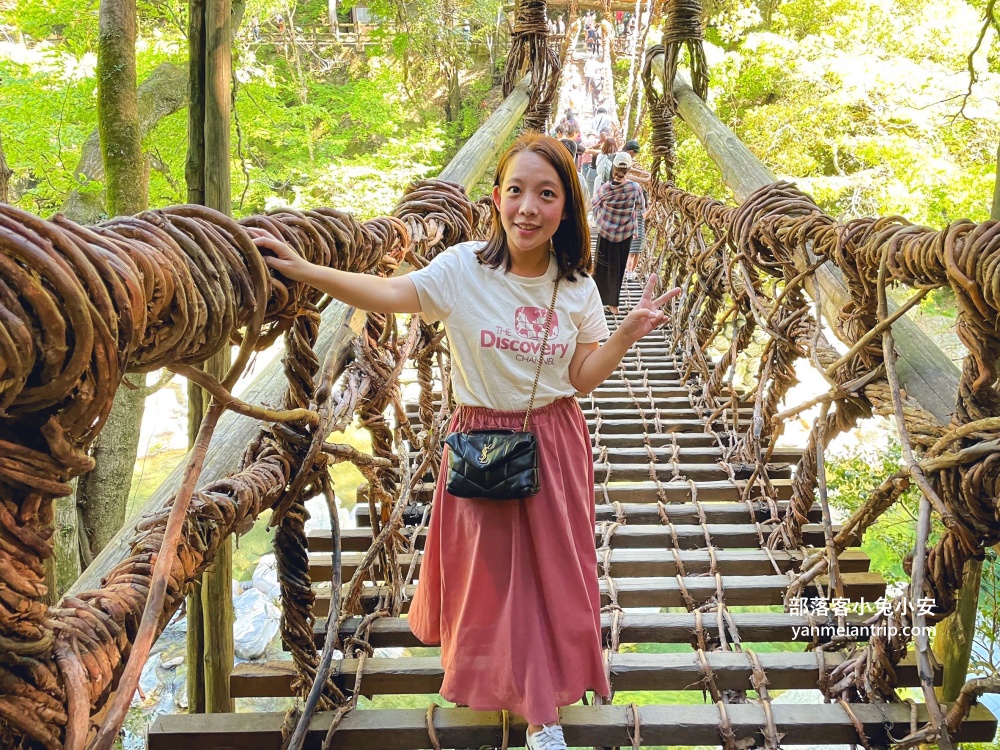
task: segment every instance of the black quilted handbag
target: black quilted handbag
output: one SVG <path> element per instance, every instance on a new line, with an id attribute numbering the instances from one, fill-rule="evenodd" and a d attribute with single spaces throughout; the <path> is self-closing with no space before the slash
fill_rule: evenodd
<path id="1" fill-rule="evenodd" d="M 539 379 L 543 355 L 549 334 L 559 283 L 557 279 L 548 312 L 532 389 L 522 431 L 506 429 L 474 430 L 450 433 L 444 443 L 450 447 L 446 488 L 454 496 L 474 499 L 509 500 L 526 498 L 537 494 L 540 488 L 540 477 L 536 437 L 529 430 L 531 413 Z"/>

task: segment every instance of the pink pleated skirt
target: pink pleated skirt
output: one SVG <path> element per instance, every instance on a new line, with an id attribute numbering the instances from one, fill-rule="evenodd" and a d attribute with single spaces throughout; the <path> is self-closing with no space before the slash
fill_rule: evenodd
<path id="1" fill-rule="evenodd" d="M 445 677 L 440 693 L 448 700 L 478 710 L 510 710 L 534 725 L 558 721 L 558 708 L 578 702 L 588 688 L 607 698 L 611 692 L 603 666 L 596 550 L 593 464 L 590 439 L 584 415 L 572 396 L 533 410 L 531 426 L 539 445 L 541 476 L 539 495 L 523 500 L 499 501 L 461 499 L 446 492 L 447 447 L 435 496 L 417 588 L 408 614 L 410 629 L 423 644 L 440 646 Z M 450 429 L 522 428 L 525 411 L 503 412 L 476 407 L 458 407 Z"/>

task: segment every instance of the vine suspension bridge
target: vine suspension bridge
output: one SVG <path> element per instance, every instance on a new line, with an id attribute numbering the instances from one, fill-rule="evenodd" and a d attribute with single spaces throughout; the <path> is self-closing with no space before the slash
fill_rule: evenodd
<path id="1" fill-rule="evenodd" d="M 570 3 L 566 36 L 549 44 L 544 1 L 519 2 L 501 105 L 437 179 L 412 184 L 391 216 L 361 222 L 336 209 L 281 210 L 236 221 L 203 206 L 174 206 L 85 228 L 56 215 L 48 221 L 0 204 L 0 735 L 0 746 L 104 750 L 117 737 L 150 646 L 226 541 L 270 508 L 282 595 L 282 638 L 291 660 L 238 666 L 228 678 L 232 697 L 297 696 L 290 713 L 161 715 L 149 730 L 149 748 L 503 748 L 524 744 L 522 717 L 460 708 L 354 710 L 359 696 L 437 693 L 444 676 L 439 657 L 377 656 L 375 649 L 419 646 L 403 617 L 414 592 L 451 402 L 447 345 L 439 326 L 356 311 L 269 273 L 261 255 L 283 242 L 313 262 L 353 271 L 393 274 L 424 265 L 445 247 L 488 232 L 489 204 L 468 197 L 517 123 L 541 131 L 581 77 L 579 3 Z M 613 691 L 701 691 L 702 705 L 610 704 L 594 696 L 559 712 L 569 746 L 717 745 L 736 748 L 835 743 L 908 747 L 994 739 L 997 719 L 975 700 L 1000 686 L 990 678 L 971 681 L 944 701 L 935 693 L 950 665 L 936 662 L 924 628 L 954 614 L 965 566 L 1000 540 L 1000 406 L 996 367 L 1000 351 L 1000 224 L 959 221 L 937 231 L 895 217 L 836 222 L 800 191 L 772 176 L 708 110 L 700 8 L 688 0 L 652 6 L 652 19 L 664 19 L 663 44 L 638 49 L 633 60 L 651 130 L 652 201 L 640 271 L 682 288 L 669 326 L 634 345 L 613 377 L 581 401 L 593 441 L 597 555 L 606 668 Z M 87 450 L 103 425 L 123 375 L 163 367 L 189 377 L 213 396 L 189 459 L 101 554 L 57 606 L 45 605 L 44 562 L 52 553 L 53 499 L 70 494 L 69 481 L 92 468 Z M 885 480 L 844 524 L 833 525 L 826 493 L 823 452 L 835 436 L 876 413 L 896 420 L 907 466 Z M 862 534 L 913 484 L 922 490 L 910 585 L 877 612 L 796 611 L 803 598 L 872 602 L 887 596 L 886 583 L 859 548 Z M 740 204 L 732 207 L 672 186 L 674 117 L 681 115 L 705 145 Z M 929 290 L 949 286 L 958 300 L 958 334 L 969 351 L 960 370 L 904 316 Z M 367 479 L 358 529 L 339 529 L 329 466 L 353 462 Z M 830 385 L 825 395 L 782 410 L 799 359 L 810 362 Z M 265 368 L 239 400 L 230 391 L 252 354 L 284 336 L 284 361 Z M 784 448 L 777 442 L 788 422 L 814 405 L 821 411 L 804 446 Z M 305 534 L 305 499 L 320 495 L 331 507 L 332 531 Z M 371 455 L 334 441 L 356 416 L 373 437 Z M 229 372 L 217 378 L 195 368 L 229 343 L 240 345 Z M 820 688 L 826 702 L 807 706 L 772 702 L 772 691 Z M 755 386 L 741 391 L 731 383 L 737 363 L 756 368 Z M 897 308 L 886 297 L 891 284 L 914 289 L 911 301 Z M 687 644 L 690 649 L 638 654 L 629 644 Z M 419 399 L 404 403 L 400 379 L 410 373 L 419 385 Z M 691 61 L 691 86 L 676 74 L 682 47 Z M 756 651 L 755 643 L 798 643 L 797 651 Z M 641 289 L 629 280 L 623 290 L 625 308 L 635 303 Z M 900 700 L 898 688 L 920 688 L 923 701 Z M 931 547 L 932 515 L 945 530 Z M 610 81 L 610 50 L 601 62 Z"/>

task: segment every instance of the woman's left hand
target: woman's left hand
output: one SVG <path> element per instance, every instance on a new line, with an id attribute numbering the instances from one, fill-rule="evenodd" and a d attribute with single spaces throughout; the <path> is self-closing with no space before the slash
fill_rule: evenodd
<path id="1" fill-rule="evenodd" d="M 617 328 L 634 343 L 667 321 L 668 316 L 662 308 L 664 304 L 681 293 L 681 289 L 677 286 L 653 300 L 653 293 L 658 279 L 655 274 L 649 277 L 639 303 L 631 310 Z"/>

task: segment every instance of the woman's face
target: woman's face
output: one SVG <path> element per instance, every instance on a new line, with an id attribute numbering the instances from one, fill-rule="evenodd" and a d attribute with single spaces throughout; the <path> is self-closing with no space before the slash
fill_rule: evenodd
<path id="1" fill-rule="evenodd" d="M 565 191 L 557 172 L 547 159 L 532 151 L 525 151 L 516 155 L 509 161 L 501 184 L 494 187 L 493 196 L 507 238 L 508 250 L 514 257 L 531 255 L 543 248 L 547 251 L 551 240 L 566 214 L 566 198 Z"/>

